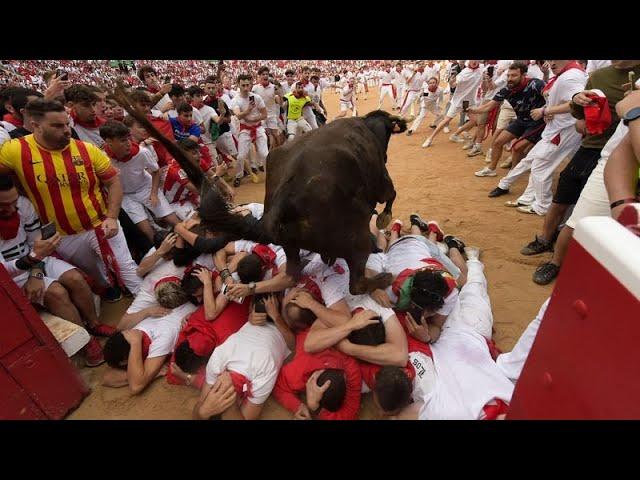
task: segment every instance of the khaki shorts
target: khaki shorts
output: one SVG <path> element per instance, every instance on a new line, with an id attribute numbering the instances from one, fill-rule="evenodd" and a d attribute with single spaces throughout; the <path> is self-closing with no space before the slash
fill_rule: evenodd
<path id="1" fill-rule="evenodd" d="M 499 113 L 496 126 L 496 130 L 501 130 L 505 129 L 508 125 L 516 116 L 515 112 L 508 102 L 503 102 L 502 106 Z"/>

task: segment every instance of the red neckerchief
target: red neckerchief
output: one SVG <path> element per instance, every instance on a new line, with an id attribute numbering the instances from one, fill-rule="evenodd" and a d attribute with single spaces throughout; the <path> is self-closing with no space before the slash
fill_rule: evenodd
<path id="1" fill-rule="evenodd" d="M 140 146 L 134 142 L 131 142 L 131 147 L 129 153 L 123 158 L 117 158 L 113 152 L 106 143 L 104 149 L 105 153 L 111 158 L 119 162 L 125 163 L 131 160 L 135 156 L 139 153 Z"/>
<path id="2" fill-rule="evenodd" d="M 276 258 L 276 254 L 269 246 L 262 244 L 258 244 L 252 249 L 252 253 L 256 255 L 260 258 L 262 265 L 263 271 L 271 270 L 274 277 L 278 272 L 278 268 L 275 263 Z"/>
<path id="3" fill-rule="evenodd" d="M 15 238 L 18 232 L 20 224 L 20 218 L 19 214 L 16 209 L 9 218 L 0 218 L 0 237 L 5 240 L 9 240 Z"/>
<path id="4" fill-rule="evenodd" d="M 479 64 L 475 67 L 471 67 L 469 66 L 465 67 L 468 68 L 472 70 L 476 70 L 478 69 L 480 65 Z"/>
<path id="5" fill-rule="evenodd" d="M 23 127 L 23 121 L 19 119 L 12 114 L 8 113 L 3 116 L 3 121 L 10 123 L 16 127 Z"/>
<path id="6" fill-rule="evenodd" d="M 497 65 L 497 60 L 487 60 L 485 64 L 486 65 Z"/>
<path id="7" fill-rule="evenodd" d="M 514 95 L 519 92 L 523 90 L 524 90 L 531 80 L 530 78 L 525 76 L 522 80 L 520 84 L 513 88 L 509 90 L 509 95 Z"/>
<path id="8" fill-rule="evenodd" d="M 74 124 L 89 129 L 97 129 L 105 123 L 105 121 L 97 116 L 95 117 L 94 121 L 90 122 L 81 121 L 78 117 L 74 109 L 71 109 L 70 115 L 73 120 Z"/>
<path id="9" fill-rule="evenodd" d="M 142 354 L 143 362 L 148 356 L 151 343 L 151 339 L 146 332 L 142 332 L 142 340 L 141 344 L 142 348 Z"/>
<path id="10" fill-rule="evenodd" d="M 574 60 L 568 63 L 564 68 L 560 70 L 556 76 L 549 80 L 549 81 L 545 86 L 542 91 L 544 92 L 548 91 L 561 75 L 565 72 L 571 69 L 578 69 L 584 72 L 584 70 L 580 64 Z"/>
<path id="11" fill-rule="evenodd" d="M 175 276 L 168 276 L 162 278 L 156 282 L 154 286 L 154 290 L 158 288 L 161 284 L 166 283 L 174 282 L 176 283 L 180 283 L 181 279 L 179 277 Z"/>
<path id="12" fill-rule="evenodd" d="M 153 87 L 147 86 L 147 89 L 150 93 L 155 94 L 159 92 L 160 90 L 161 89 L 157 87 Z"/>
<path id="13" fill-rule="evenodd" d="M 587 93 L 587 96 L 596 104 L 592 105 L 588 105 L 583 107 L 585 119 L 585 124 L 587 131 L 590 135 L 600 135 L 610 127 L 612 122 L 612 118 L 608 101 L 606 96 L 601 96 L 596 93 Z"/>

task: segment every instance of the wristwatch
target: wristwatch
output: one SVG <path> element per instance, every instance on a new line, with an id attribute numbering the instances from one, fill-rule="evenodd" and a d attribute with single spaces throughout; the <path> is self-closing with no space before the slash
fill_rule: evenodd
<path id="1" fill-rule="evenodd" d="M 255 282 L 250 282 L 248 285 L 251 294 L 255 294 L 256 284 Z"/>
<path id="2" fill-rule="evenodd" d="M 44 277 L 44 273 L 41 271 L 38 271 L 34 272 L 30 272 L 29 278 L 36 278 L 42 280 Z"/>
<path id="3" fill-rule="evenodd" d="M 624 125 L 627 126 L 631 121 L 635 120 L 640 117 L 640 107 L 634 107 L 625 114 L 622 120 Z"/>

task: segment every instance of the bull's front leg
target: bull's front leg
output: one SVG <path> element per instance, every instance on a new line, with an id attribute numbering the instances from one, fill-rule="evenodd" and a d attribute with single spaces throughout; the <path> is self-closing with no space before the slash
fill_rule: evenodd
<path id="1" fill-rule="evenodd" d="M 386 202 L 383 212 L 378 217 L 376 223 L 377 228 L 382 229 L 386 227 L 391 222 L 392 216 L 392 208 L 396 195 L 393 183 L 385 167 L 385 169 L 382 192 L 383 194 L 380 200 L 380 203 Z"/>
<path id="2" fill-rule="evenodd" d="M 286 271 L 287 275 L 291 276 L 296 282 L 300 278 L 302 270 L 302 265 L 299 253 L 299 249 L 295 248 L 290 248 L 284 247 L 285 254 L 287 258 L 287 266 Z"/>

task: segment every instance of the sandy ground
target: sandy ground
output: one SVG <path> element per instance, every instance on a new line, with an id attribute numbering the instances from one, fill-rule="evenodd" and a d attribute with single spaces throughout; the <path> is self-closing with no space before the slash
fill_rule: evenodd
<path id="1" fill-rule="evenodd" d="M 551 291 L 551 286 L 544 287 L 533 284 L 531 277 L 536 266 L 550 256 L 525 257 L 519 254 L 520 248 L 531 240 L 535 232 L 541 229 L 543 217 L 523 214 L 503 206 L 506 200 L 515 198 L 525 189 L 527 178 L 521 178 L 512 189 L 513 194 L 490 200 L 486 194 L 496 186 L 499 178 L 477 178 L 472 174 L 484 165 L 484 156 L 468 158 L 460 146 L 449 141 L 447 135 L 441 132 L 432 148 L 422 150 L 421 145 L 430 132 L 428 116 L 414 136 L 394 135 L 389 144 L 387 166 L 399 195 L 393 209 L 395 217 L 403 220 L 408 226 L 408 215 L 418 211 L 424 218 L 437 220 L 445 232 L 461 236 L 467 244 L 480 246 L 494 312 L 495 341 L 504 352 L 510 350 Z M 79 408 L 67 418 L 74 419 L 189 419 L 198 394 L 196 390 L 186 387 L 168 385 L 164 379 L 157 380 L 141 395 L 132 398 L 125 388 L 116 389 L 101 387 L 100 381 L 106 365 L 93 369 L 83 368 L 80 373 L 93 390 Z M 263 201 L 264 183 L 255 184 L 245 183 L 238 189 L 237 202 Z M 124 299 L 116 304 L 103 304 L 102 320 L 106 323 L 114 325 L 125 310 L 131 299 Z M 271 398 L 262 413 L 264 419 L 290 419 L 291 415 Z M 378 99 L 377 88 L 370 91 L 367 100 L 359 100 L 359 113 L 363 114 L 376 108 Z M 332 92 L 326 92 L 324 100 L 332 118 L 338 111 L 338 97 Z M 364 395 L 360 418 L 374 418 L 370 395 Z"/>

